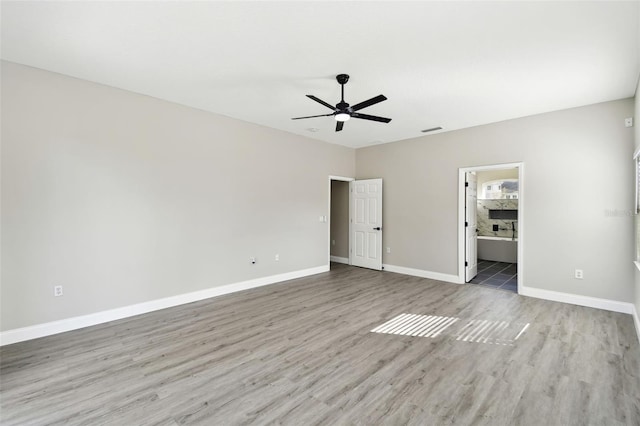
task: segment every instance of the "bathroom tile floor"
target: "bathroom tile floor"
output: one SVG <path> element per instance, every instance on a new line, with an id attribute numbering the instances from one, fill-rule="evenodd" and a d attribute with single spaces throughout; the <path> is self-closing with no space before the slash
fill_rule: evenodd
<path id="1" fill-rule="evenodd" d="M 517 264 L 491 261 L 478 259 L 478 275 L 469 282 L 472 284 L 477 284 L 508 291 L 517 292 Z"/>

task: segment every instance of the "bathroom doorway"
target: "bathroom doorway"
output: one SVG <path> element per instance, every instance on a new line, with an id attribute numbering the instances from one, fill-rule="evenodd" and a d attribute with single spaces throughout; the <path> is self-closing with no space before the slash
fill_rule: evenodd
<path id="1" fill-rule="evenodd" d="M 459 276 L 460 282 L 479 285 L 508 291 L 517 292 L 523 281 L 522 277 L 523 169 L 523 163 L 507 164 L 459 168 L 460 176 L 459 207 Z"/>

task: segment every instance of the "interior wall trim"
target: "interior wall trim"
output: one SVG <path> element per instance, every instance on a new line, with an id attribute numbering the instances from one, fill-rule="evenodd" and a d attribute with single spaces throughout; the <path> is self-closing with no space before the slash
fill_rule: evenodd
<path id="1" fill-rule="evenodd" d="M 108 310 L 80 316 L 0 332 L 0 346 L 11 344 L 74 330 L 126 318 L 150 312 L 236 292 L 321 273 L 330 270 L 328 265 L 322 266 L 259 278 L 230 284 L 164 298 Z"/>
<path id="2" fill-rule="evenodd" d="M 349 258 L 336 256 L 331 255 L 333 256 L 330 256 L 330 261 L 333 262 L 345 264 L 349 265 Z"/>
<path id="3" fill-rule="evenodd" d="M 640 319 L 639 314 L 634 304 L 633 306 L 632 304 L 633 312 L 632 316 L 633 315 L 635 327 L 638 339 L 639 344 L 640 342 Z"/>
<path id="4" fill-rule="evenodd" d="M 609 311 L 630 314 L 635 314 L 635 306 L 631 303 L 611 300 L 561 292 L 525 286 L 520 286 L 519 291 L 520 295 L 542 299 L 572 304 L 576 305 L 601 309 Z M 637 314 L 636 316 L 636 328 L 638 325 Z"/>
<path id="5" fill-rule="evenodd" d="M 385 271 L 398 273 L 408 275 L 441 281 L 458 284 L 462 284 L 465 282 L 461 282 L 458 275 L 448 274 L 423 270 L 387 264 L 382 264 Z"/>

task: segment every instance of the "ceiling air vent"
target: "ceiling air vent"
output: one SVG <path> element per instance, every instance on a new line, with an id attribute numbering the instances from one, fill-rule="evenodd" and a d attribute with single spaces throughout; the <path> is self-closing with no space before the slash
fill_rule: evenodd
<path id="1" fill-rule="evenodd" d="M 423 133 L 434 132 L 432 131 L 442 130 L 442 127 L 433 127 L 435 128 L 431 128 L 420 131 Z"/>

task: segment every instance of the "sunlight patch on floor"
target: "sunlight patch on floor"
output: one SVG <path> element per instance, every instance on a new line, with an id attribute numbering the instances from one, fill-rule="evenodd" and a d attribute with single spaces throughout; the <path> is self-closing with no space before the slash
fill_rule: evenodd
<path id="1" fill-rule="evenodd" d="M 439 336 L 448 336 L 453 338 L 457 341 L 501 345 L 512 346 L 525 332 L 531 324 L 527 323 L 500 321 L 480 320 L 476 319 L 459 322 L 461 318 L 453 317 L 412 314 L 403 313 L 375 328 L 370 332 L 378 333 L 417 337 L 426 337 L 435 338 Z"/>

